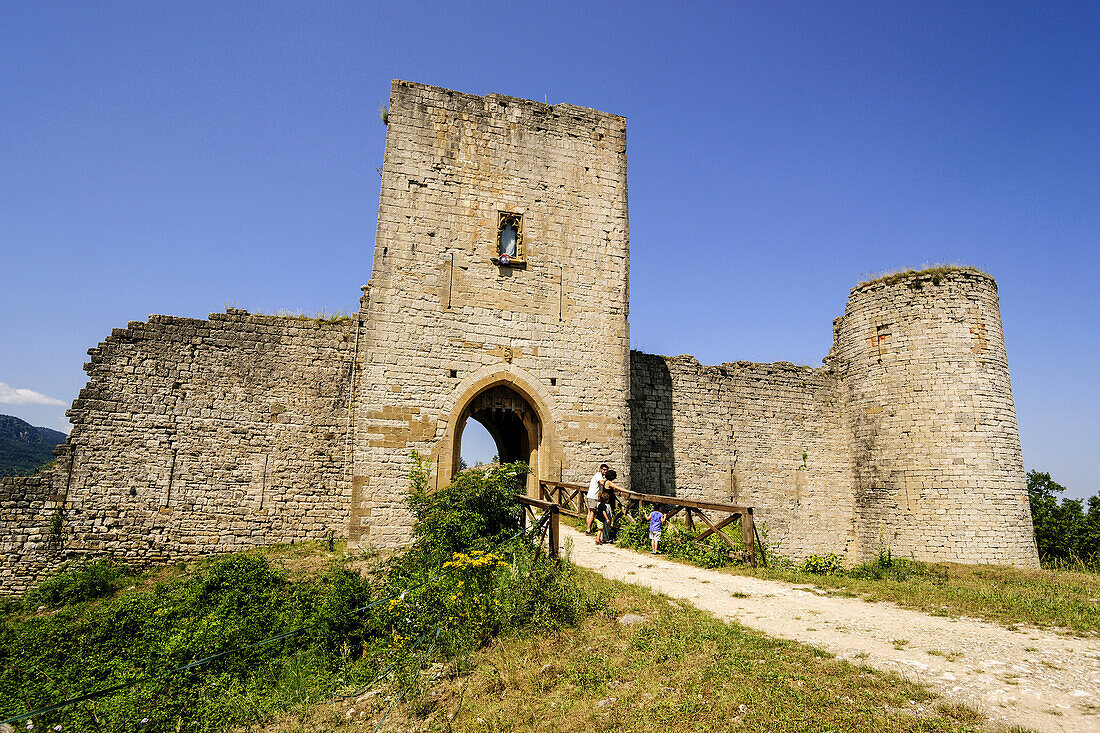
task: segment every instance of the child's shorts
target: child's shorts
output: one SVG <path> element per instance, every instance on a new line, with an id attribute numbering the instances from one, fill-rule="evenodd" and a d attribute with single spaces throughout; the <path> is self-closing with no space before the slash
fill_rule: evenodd
<path id="1" fill-rule="evenodd" d="M 650 540 L 659 540 L 661 536 L 662 532 L 660 531 L 653 531 L 651 530 L 649 534 Z"/>

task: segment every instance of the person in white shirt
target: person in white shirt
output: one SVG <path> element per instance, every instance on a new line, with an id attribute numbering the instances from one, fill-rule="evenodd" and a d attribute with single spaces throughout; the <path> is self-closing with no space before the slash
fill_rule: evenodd
<path id="1" fill-rule="evenodd" d="M 592 527 L 595 517 L 595 512 L 598 502 L 599 494 L 603 484 L 605 475 L 609 468 L 608 464 L 601 464 L 598 470 L 591 479 L 589 489 L 586 495 L 587 518 L 586 525 L 586 534 L 592 535 Z"/>

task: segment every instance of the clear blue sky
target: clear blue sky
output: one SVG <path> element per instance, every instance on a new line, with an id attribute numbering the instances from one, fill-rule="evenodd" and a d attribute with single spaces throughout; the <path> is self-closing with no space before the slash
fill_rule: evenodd
<path id="1" fill-rule="evenodd" d="M 707 364 L 740 359 L 818 364 L 830 346 L 832 317 L 841 315 L 849 288 L 870 273 L 937 262 L 975 264 L 997 277 L 1026 467 L 1047 470 L 1077 497 L 1100 491 L 1097 286 L 1100 275 L 1100 4 L 1043 2 L 589 3 L 95 3 L 4 2 L 0 13 L 0 410 L 48 427 L 64 427 L 63 411 L 85 382 L 84 354 L 114 328 L 155 313 L 202 317 L 231 305 L 257 311 L 354 309 L 370 269 L 385 129 L 377 114 L 395 77 L 482 94 L 491 92 L 596 107 L 628 118 L 632 263 L 631 324 L 634 348 L 665 354 L 691 353 Z"/>

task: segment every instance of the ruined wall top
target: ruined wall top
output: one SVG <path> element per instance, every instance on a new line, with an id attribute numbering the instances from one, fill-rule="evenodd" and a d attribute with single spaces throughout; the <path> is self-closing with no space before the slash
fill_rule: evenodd
<path id="1" fill-rule="evenodd" d="M 995 292 L 998 286 L 992 276 L 973 267 L 961 266 L 936 266 L 918 270 L 907 270 L 886 274 L 860 283 L 850 289 L 850 297 L 861 293 L 878 290 L 897 285 L 906 285 L 913 289 L 919 290 L 926 284 L 938 285 L 946 281 L 971 281 L 991 286 Z"/>
<path id="2" fill-rule="evenodd" d="M 429 104 L 445 106 L 452 109 L 471 111 L 483 106 L 488 102 L 502 109 L 510 106 L 530 114 L 554 117 L 575 122 L 583 122 L 587 118 L 588 125 L 607 118 L 613 118 L 625 124 L 625 117 L 596 109 L 565 103 L 552 104 L 496 93 L 490 93 L 483 96 L 405 80 L 395 80 L 391 83 L 391 103 L 394 98 L 420 99 Z"/>

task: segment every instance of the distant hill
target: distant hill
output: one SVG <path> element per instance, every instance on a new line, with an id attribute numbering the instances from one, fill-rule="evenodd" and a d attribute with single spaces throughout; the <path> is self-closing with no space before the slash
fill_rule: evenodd
<path id="1" fill-rule="evenodd" d="M 62 432 L 46 428 L 36 427 L 14 416 L 0 415 L 0 476 L 26 475 L 33 472 L 53 459 L 52 449 L 65 441 L 67 436 Z"/>

